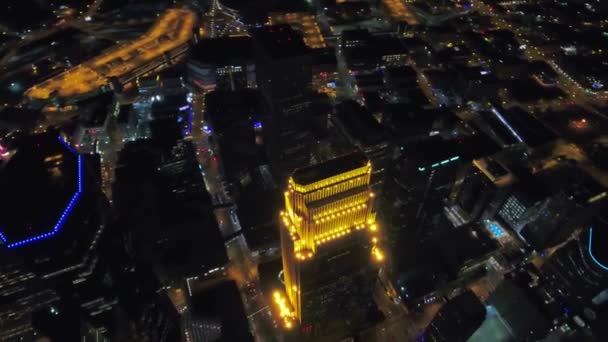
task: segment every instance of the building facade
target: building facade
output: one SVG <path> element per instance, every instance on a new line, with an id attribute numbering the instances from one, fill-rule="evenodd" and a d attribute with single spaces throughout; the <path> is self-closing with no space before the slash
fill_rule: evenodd
<path id="1" fill-rule="evenodd" d="M 288 189 L 285 193 L 285 211 L 281 212 L 281 240 L 286 300 L 279 293 L 275 293 L 275 301 L 284 308 L 284 325 L 289 328 L 294 324 L 305 326 L 328 319 L 337 318 L 343 313 L 358 309 L 352 299 L 369 297 L 369 280 L 374 279 L 370 259 L 381 263 L 385 257 L 378 245 L 378 229 L 372 204 L 374 195 L 370 189 L 371 164 L 364 155 L 358 153 L 345 156 L 295 171 L 288 181 Z"/>

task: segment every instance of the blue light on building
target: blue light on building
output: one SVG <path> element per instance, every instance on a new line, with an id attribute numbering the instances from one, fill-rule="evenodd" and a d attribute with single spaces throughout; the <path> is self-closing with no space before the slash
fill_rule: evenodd
<path id="1" fill-rule="evenodd" d="M 592 250 L 593 232 L 593 227 L 591 227 L 589 231 L 589 235 L 588 252 L 592 260 L 601 268 L 607 271 L 608 271 L 608 266 L 605 265 L 600 262 L 593 254 Z"/>
<path id="2" fill-rule="evenodd" d="M 261 129 L 262 127 L 262 123 L 258 121 L 255 121 L 253 124 L 254 129 Z"/>
<path id="3" fill-rule="evenodd" d="M 62 144 L 67 149 L 71 152 L 75 154 L 79 153 L 67 142 L 60 136 L 58 136 L 58 139 Z"/>
<path id="4" fill-rule="evenodd" d="M 51 231 L 30 238 L 6 244 L 8 248 L 16 248 L 37 241 L 51 237 L 61 231 L 65 222 L 72 212 L 83 190 L 82 181 L 82 156 L 78 154 L 74 148 L 70 145 L 61 137 L 57 139 L 71 152 L 77 155 L 77 190 L 72 197 L 61 214 L 61 215 Z M 0 232 L 0 238 L 4 243 L 8 242 L 4 235 Z"/>
<path id="5" fill-rule="evenodd" d="M 494 223 L 490 223 L 488 226 L 488 228 L 494 237 L 498 239 L 504 237 L 505 235 L 505 233 L 501 227 Z"/>
<path id="6" fill-rule="evenodd" d="M 491 109 L 492 112 L 505 126 L 518 141 L 518 142 L 523 143 L 524 141 L 519 135 L 500 113 L 498 111 L 495 107 Z"/>
<path id="7" fill-rule="evenodd" d="M 430 168 L 436 168 L 442 165 L 444 165 L 460 159 L 460 157 L 458 156 L 454 156 L 454 157 L 443 160 L 439 162 L 435 163 L 430 166 Z M 422 167 L 422 166 L 417 169 L 421 172 L 425 171 L 426 169 L 426 167 Z"/>

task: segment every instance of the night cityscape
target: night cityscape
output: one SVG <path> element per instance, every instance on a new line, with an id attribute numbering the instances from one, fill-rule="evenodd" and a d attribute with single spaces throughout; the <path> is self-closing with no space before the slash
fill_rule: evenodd
<path id="1" fill-rule="evenodd" d="M 608 334 L 608 1 L 592 0 L 3 0 L 0 6 L 0 342 L 607 342 Z"/>

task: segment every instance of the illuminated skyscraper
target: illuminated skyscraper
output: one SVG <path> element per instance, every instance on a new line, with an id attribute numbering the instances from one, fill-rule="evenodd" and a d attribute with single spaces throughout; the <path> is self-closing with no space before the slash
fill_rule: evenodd
<path id="1" fill-rule="evenodd" d="M 288 188 L 285 194 L 285 211 L 281 213 L 281 241 L 286 299 L 277 291 L 274 295 L 275 302 L 279 305 L 285 326 L 289 328 L 295 323 L 301 324 L 304 330 L 315 322 L 338 317 L 344 312 L 353 312 L 362 306 L 353 302 L 355 297 L 361 300 L 368 296 L 373 273 L 370 258 L 381 263 L 385 257 L 377 245 L 378 228 L 372 206 L 373 194 L 370 188 L 371 164 L 363 154 L 355 153 L 295 171 L 288 181 Z"/>

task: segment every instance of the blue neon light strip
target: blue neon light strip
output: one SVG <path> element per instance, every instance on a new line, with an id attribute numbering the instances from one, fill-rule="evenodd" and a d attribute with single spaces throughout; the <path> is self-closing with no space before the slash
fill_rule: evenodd
<path id="1" fill-rule="evenodd" d="M 58 136 L 58 140 L 71 152 L 75 154 L 79 153 L 68 143 L 60 136 Z"/>
<path id="2" fill-rule="evenodd" d="M 78 185 L 78 192 L 81 193 L 82 191 L 82 159 L 80 155 L 78 155 L 78 173 L 77 177 Z"/>
<path id="3" fill-rule="evenodd" d="M 82 192 L 83 187 L 82 184 L 82 157 L 66 142 L 59 136 L 59 141 L 70 151 L 77 154 L 77 163 L 78 167 L 77 182 L 77 190 L 74 194 L 51 231 L 34 237 L 11 243 L 6 246 L 9 248 L 13 248 L 21 246 L 43 239 L 50 237 L 58 233 L 62 229 L 65 222 L 73 210 Z M 6 243 L 7 241 L 4 235 L 0 231 L 0 238 Z"/>
<path id="4" fill-rule="evenodd" d="M 439 166 L 444 165 L 449 163 L 460 159 L 459 155 L 454 157 L 450 158 L 444 160 L 440 162 L 435 163 L 430 166 L 430 168 L 435 168 Z M 424 167 L 418 167 L 418 170 L 421 172 L 425 171 L 427 169 Z"/>
<path id="5" fill-rule="evenodd" d="M 608 266 L 604 265 L 597 260 L 593 254 L 592 251 L 592 238 L 593 228 L 591 227 L 589 231 L 589 236 L 588 251 L 590 256 L 595 263 L 603 269 L 607 271 L 608 271 Z"/>
<path id="6" fill-rule="evenodd" d="M 523 140 L 518 134 L 508 123 L 500 113 L 494 108 L 492 108 L 492 113 L 494 113 L 497 118 L 506 126 L 513 135 L 520 143 L 524 142 Z"/>

